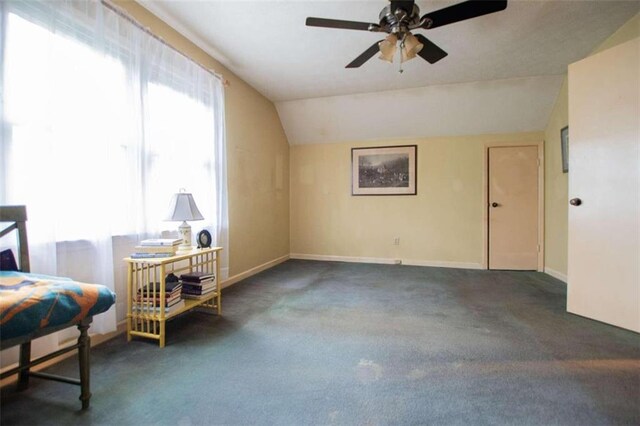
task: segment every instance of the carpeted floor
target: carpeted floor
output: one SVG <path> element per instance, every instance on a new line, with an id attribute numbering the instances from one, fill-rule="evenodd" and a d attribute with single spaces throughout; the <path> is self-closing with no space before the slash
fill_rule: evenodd
<path id="1" fill-rule="evenodd" d="M 640 424 L 640 335 L 566 313 L 566 285 L 542 273 L 490 271 L 305 261 L 292 260 L 248 279 L 224 291 L 222 318 L 194 312 L 169 322 L 165 349 L 146 339 L 128 343 L 123 335 L 92 350 L 92 398 L 89 412 L 79 412 L 79 387 L 34 379 L 29 390 L 17 394 L 12 385 L 2 389 L 1 424 L 109 424 L 116 425 L 277 424 L 281 425 L 384 424 L 554 424 L 571 425 Z M 48 369 L 52 372 L 76 375 L 75 357 Z"/>

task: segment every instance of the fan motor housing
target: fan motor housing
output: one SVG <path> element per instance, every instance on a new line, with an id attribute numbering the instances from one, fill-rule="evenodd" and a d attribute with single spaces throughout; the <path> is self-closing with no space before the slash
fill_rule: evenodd
<path id="1" fill-rule="evenodd" d="M 420 25 L 420 11 L 418 5 L 412 4 L 411 12 L 396 4 L 402 2 L 393 2 L 382 9 L 379 15 L 381 29 L 389 33 L 405 33 L 414 28 Z"/>

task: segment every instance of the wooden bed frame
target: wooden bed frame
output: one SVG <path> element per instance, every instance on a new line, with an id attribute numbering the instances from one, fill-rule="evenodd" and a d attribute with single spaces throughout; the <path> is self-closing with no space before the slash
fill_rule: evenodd
<path id="1" fill-rule="evenodd" d="M 81 387 L 80 399 L 82 403 L 82 409 L 86 410 L 89 406 L 91 396 L 90 389 L 90 338 L 88 332 L 92 317 L 88 315 L 78 323 L 46 328 L 33 335 L 6 340 L 0 340 L 0 349 L 6 349 L 20 344 L 19 365 L 14 368 L 0 374 L 0 380 L 18 373 L 18 379 L 17 390 L 23 390 L 28 387 L 30 376 L 77 385 Z M 30 272 L 29 254 L 26 227 L 27 214 L 25 206 L 0 206 L 0 222 L 11 222 L 9 226 L 0 230 L 0 238 L 15 230 L 18 234 L 19 252 L 19 267 L 21 272 Z M 76 344 L 56 351 L 31 361 L 31 340 L 65 329 L 75 324 L 81 332 Z M 78 349 L 80 379 L 72 378 L 39 372 L 30 371 L 31 368 L 61 355 Z"/>

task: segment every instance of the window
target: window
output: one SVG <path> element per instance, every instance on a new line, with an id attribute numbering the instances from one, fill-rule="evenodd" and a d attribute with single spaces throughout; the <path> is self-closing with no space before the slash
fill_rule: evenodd
<path id="1" fill-rule="evenodd" d="M 90 4 L 41 2 L 7 2 L 4 7 L 3 68 L 4 109 L 3 116 L 4 137 L 2 142 L 3 182 L 0 202 L 27 205 L 31 224 L 36 230 L 29 238 L 37 240 L 73 241 L 118 235 L 157 234 L 163 229 L 173 229 L 175 225 L 163 221 L 171 195 L 182 187 L 192 192 L 206 220 L 205 226 L 219 234 L 226 225 L 226 214 L 219 206 L 225 203 L 223 147 L 224 135 L 220 119 L 223 103 L 218 79 L 99 3 Z"/>
<path id="2" fill-rule="evenodd" d="M 149 123 L 148 133 L 150 142 L 147 148 L 148 178 L 146 189 L 150 205 L 158 206 L 157 210 L 149 212 L 150 222 L 158 223 L 163 220 L 169 200 L 159 188 L 172 188 L 172 192 L 176 192 L 181 186 L 193 193 L 198 206 L 204 211 L 215 211 L 215 194 L 208 189 L 215 183 L 210 180 L 214 177 L 211 171 L 213 167 L 213 142 L 215 131 L 213 119 L 210 111 L 205 105 L 190 97 L 164 85 L 151 83 L 148 87 L 149 109 L 148 107 Z"/>
<path id="3" fill-rule="evenodd" d="M 126 149 L 133 143 L 131 139 L 130 104 L 128 100 L 126 70 L 120 61 L 92 50 L 89 46 L 60 34 L 54 34 L 14 14 L 9 14 L 7 20 L 4 79 L 5 95 L 4 115 L 7 134 L 5 139 L 7 159 L 5 198 L 29 205 L 29 210 L 45 210 L 54 217 L 56 238 L 60 240 L 78 240 L 93 235 L 96 223 L 114 223 L 116 232 L 132 232 L 132 228 L 127 229 L 125 213 L 116 209 L 94 207 L 109 202 L 118 203 L 123 191 L 133 190 L 123 179 L 129 169 L 126 159 Z"/>
<path id="4" fill-rule="evenodd" d="M 0 204 L 26 204 L 29 218 L 28 225 L 32 272 L 68 276 L 84 281 L 105 284 L 119 293 L 119 320 L 123 319 L 124 283 L 116 281 L 114 271 L 121 269 L 122 250 L 132 250 L 137 239 L 156 236 L 163 230 L 175 230 L 179 224 L 163 221 L 171 196 L 182 187 L 192 193 L 205 220 L 197 222 L 197 228 L 207 228 L 214 238 L 214 244 L 225 248 L 227 239 L 226 170 L 224 127 L 224 89 L 219 78 L 149 34 L 111 6 L 97 1 L 59 1 L 0 1 L 1 116 L 0 149 Z M 115 315 L 106 313 L 113 316 L 106 322 L 94 317 L 93 331 L 106 332 L 115 328 Z M 113 246 L 114 236 L 134 237 L 117 239 L 117 247 Z M 221 267 L 226 271 L 226 259 L 223 255 Z M 125 239 L 131 247 L 120 246 Z"/>

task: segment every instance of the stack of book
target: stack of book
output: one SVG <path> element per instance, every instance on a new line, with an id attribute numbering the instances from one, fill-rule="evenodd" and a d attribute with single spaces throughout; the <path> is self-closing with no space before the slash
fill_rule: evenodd
<path id="1" fill-rule="evenodd" d="M 139 290 L 137 296 L 137 310 L 144 312 L 149 311 L 160 312 L 160 305 L 161 301 L 160 292 L 160 283 L 156 282 L 146 286 Z M 184 307 L 185 303 L 181 297 L 182 287 L 182 283 L 179 281 L 165 281 L 165 314 L 168 314 Z"/>
<path id="2" fill-rule="evenodd" d="M 140 242 L 140 244 L 135 247 L 136 252 L 131 255 L 131 258 L 155 258 L 170 257 L 175 255 L 179 246 L 182 242 L 182 239 L 148 239 Z"/>
<path id="3" fill-rule="evenodd" d="M 207 297 L 210 293 L 215 292 L 216 288 L 215 276 L 213 273 L 205 272 L 193 272 L 181 275 L 182 289 L 182 297 L 186 299 L 202 299 Z"/>

